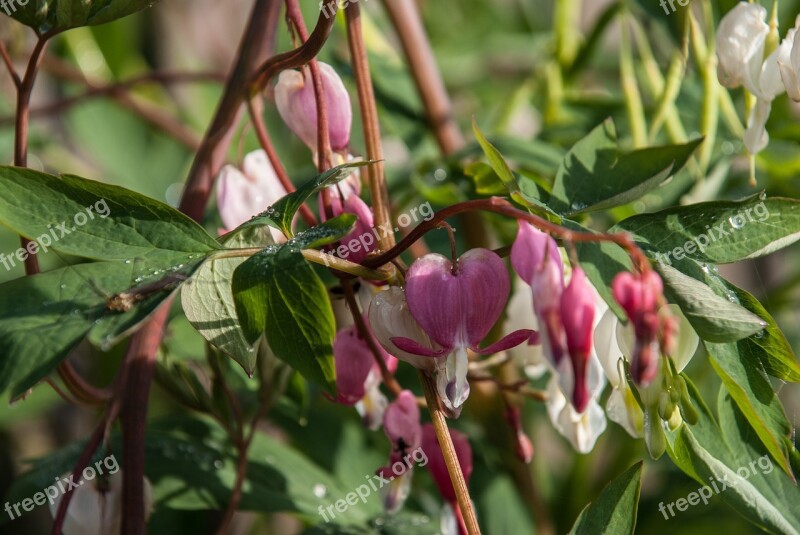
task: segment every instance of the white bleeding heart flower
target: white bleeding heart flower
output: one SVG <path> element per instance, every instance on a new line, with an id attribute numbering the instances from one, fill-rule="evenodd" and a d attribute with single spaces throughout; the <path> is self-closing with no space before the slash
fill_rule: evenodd
<path id="1" fill-rule="evenodd" d="M 597 402 L 595 397 L 591 397 L 583 413 L 578 413 L 564 395 L 559 385 L 559 378 L 554 375 L 549 381 L 547 389 L 548 398 L 546 404 L 548 414 L 556 430 L 567 439 L 576 451 L 583 454 L 589 453 L 593 448 L 598 438 L 605 430 L 607 425 L 604 412 Z"/>
<path id="2" fill-rule="evenodd" d="M 222 170 L 218 178 L 217 195 L 217 202 L 220 215 L 226 230 L 230 231 L 262 212 L 281 198 L 287 195 L 287 191 L 282 184 L 263 150 L 257 150 L 245 155 L 242 170 L 227 164 Z M 270 229 L 273 239 L 279 243 L 287 241 L 285 237 L 278 229 Z"/>
<path id="3" fill-rule="evenodd" d="M 766 22 L 767 10 L 762 6 L 756 3 L 741 2 L 721 19 L 716 35 L 716 47 L 718 59 L 717 69 L 718 77 L 721 84 L 729 88 L 735 88 L 744 85 L 749 89 L 756 87 L 761 71 L 766 40 L 770 30 Z"/>
<path id="4" fill-rule="evenodd" d="M 777 61 L 780 71 L 783 83 L 789 97 L 796 102 L 800 102 L 800 30 L 800 14 L 796 20 L 795 28 L 789 30 L 786 37 L 781 43 L 780 48 L 784 48 L 782 52 L 778 54 Z"/>

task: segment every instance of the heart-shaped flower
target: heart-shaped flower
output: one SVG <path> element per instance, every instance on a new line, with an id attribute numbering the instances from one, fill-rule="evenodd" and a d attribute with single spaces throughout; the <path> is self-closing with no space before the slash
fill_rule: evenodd
<path id="1" fill-rule="evenodd" d="M 509 275 L 503 262 L 495 253 L 486 249 L 473 249 L 461 256 L 455 263 L 440 254 L 429 254 L 415 261 L 406 275 L 406 297 L 411 314 L 422 329 L 441 349 L 435 350 L 424 346 L 414 339 L 402 337 L 392 337 L 390 341 L 400 349 L 409 353 L 432 357 L 447 357 L 441 373 L 437 373 L 437 384 L 440 396 L 449 408 L 456 409 L 462 405 L 469 395 L 469 386 L 467 381 L 468 361 L 467 348 L 483 355 L 493 353 L 521 344 L 531 336 L 532 330 L 522 330 L 513 332 L 494 344 L 482 349 L 478 347 L 500 316 L 507 302 L 510 289 Z"/>

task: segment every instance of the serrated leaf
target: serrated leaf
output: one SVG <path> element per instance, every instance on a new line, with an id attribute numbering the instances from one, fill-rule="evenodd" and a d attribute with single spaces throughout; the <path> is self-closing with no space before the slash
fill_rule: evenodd
<path id="1" fill-rule="evenodd" d="M 34 276 L 17 279 L 0 285 L 0 383 L 0 393 L 13 385 L 12 397 L 17 397 L 52 371 L 87 334 L 94 343 L 105 346 L 112 344 L 142 322 L 175 288 L 167 287 L 144 296 L 132 309 L 126 312 L 113 312 L 107 308 L 107 298 L 130 289 L 137 270 L 134 265 L 121 262 L 98 262 L 67 267 Z"/>
<path id="2" fill-rule="evenodd" d="M 645 148 L 626 153 L 620 150 L 613 121 L 608 119 L 597 127 L 568 152 L 558 171 L 548 205 L 554 211 L 567 216 L 587 212 L 607 209 L 634 201 L 660 185 L 684 166 L 702 140 L 698 139 L 685 144 Z"/>
<path id="3" fill-rule="evenodd" d="M 665 295 L 672 302 L 677 303 L 700 337 L 710 342 L 733 342 L 757 333 L 766 327 L 766 322 L 740 305 L 720 296 L 706 284 L 668 265 L 659 265 L 657 268 L 665 283 Z"/>
<path id="4" fill-rule="evenodd" d="M 607 534 L 612 535 L 633 534 L 636 525 L 641 484 L 642 461 L 629 468 L 605 487 L 598 498 L 583 510 L 569 533 L 573 535 L 586 535 Z"/>
<path id="5" fill-rule="evenodd" d="M 40 34 L 52 32 L 60 32 L 77 27 L 103 24 L 129 15 L 152 6 L 158 0 L 29 0 L 23 4 L 18 0 L 9 4 L 10 16 L 33 29 Z"/>
<path id="6" fill-rule="evenodd" d="M 660 263 L 669 264 L 686 257 L 700 262 L 727 263 L 764 256 L 800 240 L 800 200 L 781 198 L 764 199 L 761 195 L 755 195 L 741 201 L 717 201 L 670 208 L 655 213 L 633 216 L 617 224 L 614 228 L 629 232 L 635 241 Z"/>
<path id="7" fill-rule="evenodd" d="M 177 269 L 221 248 L 218 242 L 193 220 L 170 206 L 127 189 L 70 175 L 54 176 L 27 169 L 0 166 L 0 222 L 19 234 L 33 240 L 47 237 L 51 248 L 73 255 L 98 260 L 128 260 L 135 263 L 144 276 L 147 271 L 160 271 L 172 268 Z"/>
<path id="8" fill-rule="evenodd" d="M 800 491 L 785 474 L 768 466 L 768 473 L 759 467 L 759 459 L 765 452 L 764 447 L 753 433 L 752 429 L 730 400 L 720 404 L 720 425 L 716 422 L 712 414 L 689 379 L 684 374 L 693 406 L 698 410 L 699 422 L 691 426 L 684 424 L 674 431 L 667 431 L 668 453 L 678 467 L 709 490 L 710 500 L 720 499 L 730 505 L 732 509 L 754 524 L 771 533 L 790 534 L 797 535 L 800 518 L 796 505 L 800 499 Z M 740 469 L 748 471 L 748 478 L 744 479 L 737 474 Z M 723 479 L 735 485 L 722 484 Z M 755 471 L 750 466 L 758 466 Z"/>
<path id="9" fill-rule="evenodd" d="M 733 343 L 723 344 L 706 343 L 706 345 L 712 366 L 721 379 L 725 387 L 747 419 L 761 441 L 786 474 L 791 474 L 788 449 L 786 441 L 793 429 L 787 419 L 780 401 L 763 370 L 755 366 L 746 366 L 740 356 L 738 344 Z"/>

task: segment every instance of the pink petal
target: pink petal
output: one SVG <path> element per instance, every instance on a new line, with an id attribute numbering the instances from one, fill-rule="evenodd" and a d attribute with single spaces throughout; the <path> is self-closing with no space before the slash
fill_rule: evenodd
<path id="1" fill-rule="evenodd" d="M 519 230 L 511 251 L 511 262 L 514 269 L 521 278 L 530 285 L 536 273 L 541 270 L 545 261 L 552 262 L 558 267 L 557 271 L 563 274 L 563 265 L 557 244 L 552 237 L 524 221 L 519 221 Z"/>
<path id="2" fill-rule="evenodd" d="M 482 355 L 488 355 L 512 348 L 530 340 L 534 336 L 538 337 L 538 334 L 534 331 L 526 329 L 520 329 L 509 334 L 489 346 L 482 349 L 475 349 L 476 352 Z"/>
<path id="3" fill-rule="evenodd" d="M 431 349 L 422 345 L 418 341 L 403 337 L 393 337 L 389 339 L 396 347 L 405 352 L 427 357 L 432 357 L 436 358 L 445 355 L 450 352 L 449 348 L 438 349 L 438 350 Z"/>
<path id="4" fill-rule="evenodd" d="M 392 403 L 390 403 L 384 415 L 384 432 L 393 445 L 393 451 L 405 450 L 405 454 L 419 447 L 421 443 L 421 436 L 420 413 L 415 396 L 410 390 L 403 390 Z"/>
<path id="5" fill-rule="evenodd" d="M 502 313 L 507 303 L 510 290 L 510 281 L 506 267 L 501 258 L 493 252 L 486 249 L 477 248 L 469 251 L 459 258 L 457 269 L 457 279 L 461 296 L 461 309 L 467 341 L 471 347 L 475 347 L 487 335 Z"/>
<path id="6" fill-rule="evenodd" d="M 365 394 L 365 383 L 374 363 L 374 358 L 370 349 L 366 342 L 358 337 L 355 325 L 337 332 L 333 347 L 338 395 L 337 402 L 349 405 L 353 405 L 363 398 Z"/>
<path id="7" fill-rule="evenodd" d="M 415 261 L 407 272 L 405 289 L 409 310 L 414 318 L 431 339 L 444 347 L 455 347 L 462 336 L 463 328 L 462 312 L 463 308 L 462 297 L 457 278 L 451 271 L 453 266 L 450 260 L 440 254 L 428 254 Z"/>
<path id="8" fill-rule="evenodd" d="M 275 88 L 276 105 L 282 118 L 294 133 L 313 151 L 317 151 L 317 129 L 318 125 L 316 97 L 309 68 L 304 68 L 302 73 L 291 70 L 282 72 Z M 341 80 L 331 66 L 320 62 L 319 66 L 326 99 L 331 147 L 335 151 L 342 151 L 348 147 L 352 118 L 352 111 L 349 96 Z"/>

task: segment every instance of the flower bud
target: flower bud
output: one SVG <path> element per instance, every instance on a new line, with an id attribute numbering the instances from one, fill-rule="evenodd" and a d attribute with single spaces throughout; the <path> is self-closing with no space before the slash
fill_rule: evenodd
<path id="1" fill-rule="evenodd" d="M 316 97 L 310 68 L 304 68 L 302 72 L 294 70 L 286 70 L 281 73 L 275 89 L 275 96 L 277 108 L 283 120 L 296 135 L 316 154 L 318 147 L 317 137 L 318 123 Z M 346 151 L 348 146 L 352 121 L 352 111 L 349 95 L 339 76 L 330 65 L 318 61 L 325 97 L 331 147 L 336 152 Z"/>

